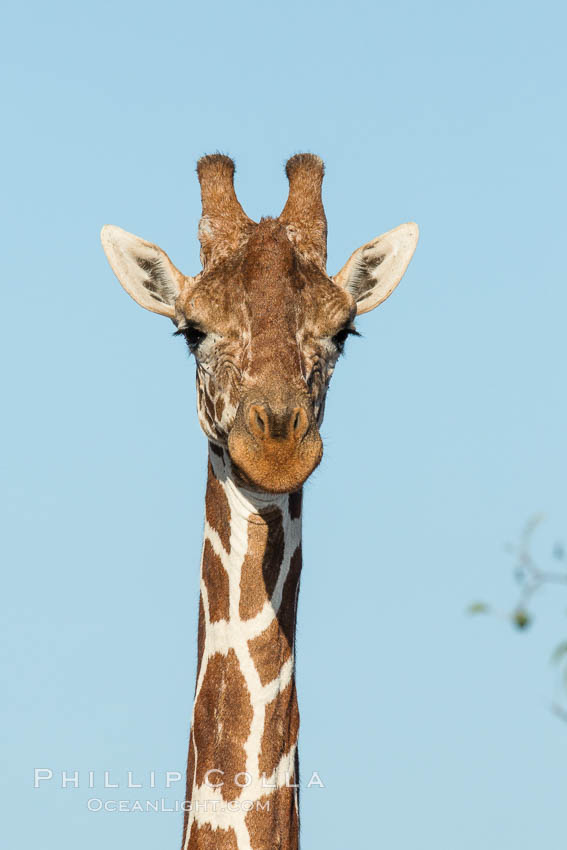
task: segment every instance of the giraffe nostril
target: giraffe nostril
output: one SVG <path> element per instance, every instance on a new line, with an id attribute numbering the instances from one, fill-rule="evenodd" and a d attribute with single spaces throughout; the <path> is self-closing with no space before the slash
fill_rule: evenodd
<path id="1" fill-rule="evenodd" d="M 266 438 L 269 434 L 269 421 L 267 409 L 262 405 L 251 405 L 248 412 L 248 428 L 253 435 L 261 439 Z"/>
<path id="2" fill-rule="evenodd" d="M 255 417 L 256 425 L 259 431 L 263 434 L 265 434 L 265 423 L 263 419 L 258 412 L 259 411 L 255 411 Z"/>
<path id="3" fill-rule="evenodd" d="M 292 413 L 292 434 L 297 441 L 301 441 L 307 432 L 309 425 L 309 421 L 305 409 L 302 407 L 296 407 Z"/>

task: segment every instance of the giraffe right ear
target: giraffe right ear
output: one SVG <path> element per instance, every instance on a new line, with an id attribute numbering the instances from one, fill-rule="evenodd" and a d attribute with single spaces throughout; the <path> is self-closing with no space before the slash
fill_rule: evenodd
<path id="1" fill-rule="evenodd" d="M 106 225 L 101 230 L 101 241 L 108 260 L 116 276 L 123 287 L 136 302 L 146 309 L 173 319 L 175 315 L 175 302 L 187 278 L 172 263 L 166 253 L 156 246 L 116 226 Z"/>

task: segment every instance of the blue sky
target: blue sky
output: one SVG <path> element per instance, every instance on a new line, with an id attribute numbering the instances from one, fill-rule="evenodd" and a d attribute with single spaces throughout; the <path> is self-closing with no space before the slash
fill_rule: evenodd
<path id="1" fill-rule="evenodd" d="M 406 220 L 418 221 L 422 238 L 407 275 L 390 301 L 358 322 L 364 338 L 351 340 L 331 386 L 324 429 L 326 459 L 306 488 L 304 564 L 300 605 L 298 661 L 303 775 L 317 769 L 327 788 L 303 791 L 302 847 L 452 850 L 564 849 L 567 729 L 547 710 L 554 687 L 548 652 L 566 632 L 565 598 L 550 590 L 541 601 L 532 633 L 520 635 L 499 619 L 468 619 L 463 609 L 478 596 L 505 608 L 515 597 L 505 545 L 535 510 L 546 513 L 536 549 L 543 559 L 556 538 L 567 538 L 565 347 L 565 9 L 559 2 L 395 3 L 164 3 L 14 3 L 4 17 L 3 75 L 3 327 L 2 508 L 4 717 L 3 830 L 6 847 L 49 850 L 178 847 L 180 815 L 88 812 L 86 770 L 110 770 L 124 786 L 127 774 L 183 770 L 194 680 L 196 620 L 206 447 L 195 413 L 193 366 L 167 320 L 138 309 L 116 283 L 99 245 L 100 225 L 112 222 L 161 245 L 187 274 L 198 271 L 196 159 L 218 149 L 236 158 L 238 194 L 250 217 L 279 213 L 286 197 L 283 163 L 294 151 L 313 150 L 326 161 L 325 203 L 329 222 L 329 271 L 337 271 L 355 247 Z M 60 789 L 62 771 L 82 770 L 80 789 Z M 55 780 L 33 789 L 33 768 L 52 768 Z M 98 798 L 135 798 L 137 792 L 96 787 Z"/>

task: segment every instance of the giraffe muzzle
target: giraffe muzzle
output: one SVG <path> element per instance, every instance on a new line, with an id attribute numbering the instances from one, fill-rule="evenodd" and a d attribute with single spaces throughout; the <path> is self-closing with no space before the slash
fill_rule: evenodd
<path id="1" fill-rule="evenodd" d="M 267 401 L 255 401 L 241 404 L 229 437 L 228 446 L 232 461 L 252 484 L 262 490 L 270 492 L 293 492 L 301 486 L 321 461 L 323 450 L 322 442 L 309 405 L 294 403 L 283 406 L 271 404 Z"/>

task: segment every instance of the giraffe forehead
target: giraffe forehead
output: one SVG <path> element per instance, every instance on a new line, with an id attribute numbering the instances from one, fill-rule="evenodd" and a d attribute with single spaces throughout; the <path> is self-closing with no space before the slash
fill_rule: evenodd
<path id="1" fill-rule="evenodd" d="M 290 331 L 293 336 L 302 328 L 315 331 L 346 322 L 350 319 L 353 306 L 351 297 L 330 279 L 323 269 L 305 257 L 288 236 L 288 229 L 278 221 L 263 220 L 249 241 L 242 266 L 243 280 L 252 332 Z"/>
<path id="2" fill-rule="evenodd" d="M 205 327 L 239 339 L 246 330 L 248 337 L 259 339 L 265 338 L 270 345 L 278 339 L 294 338 L 299 330 L 323 336 L 334 331 L 353 317 L 354 310 L 351 296 L 328 277 L 322 269 L 307 261 L 297 252 L 279 223 L 270 221 L 271 228 L 258 226 L 258 231 L 241 251 L 213 269 L 201 274 L 181 305 L 186 317 L 202 323 Z"/>

